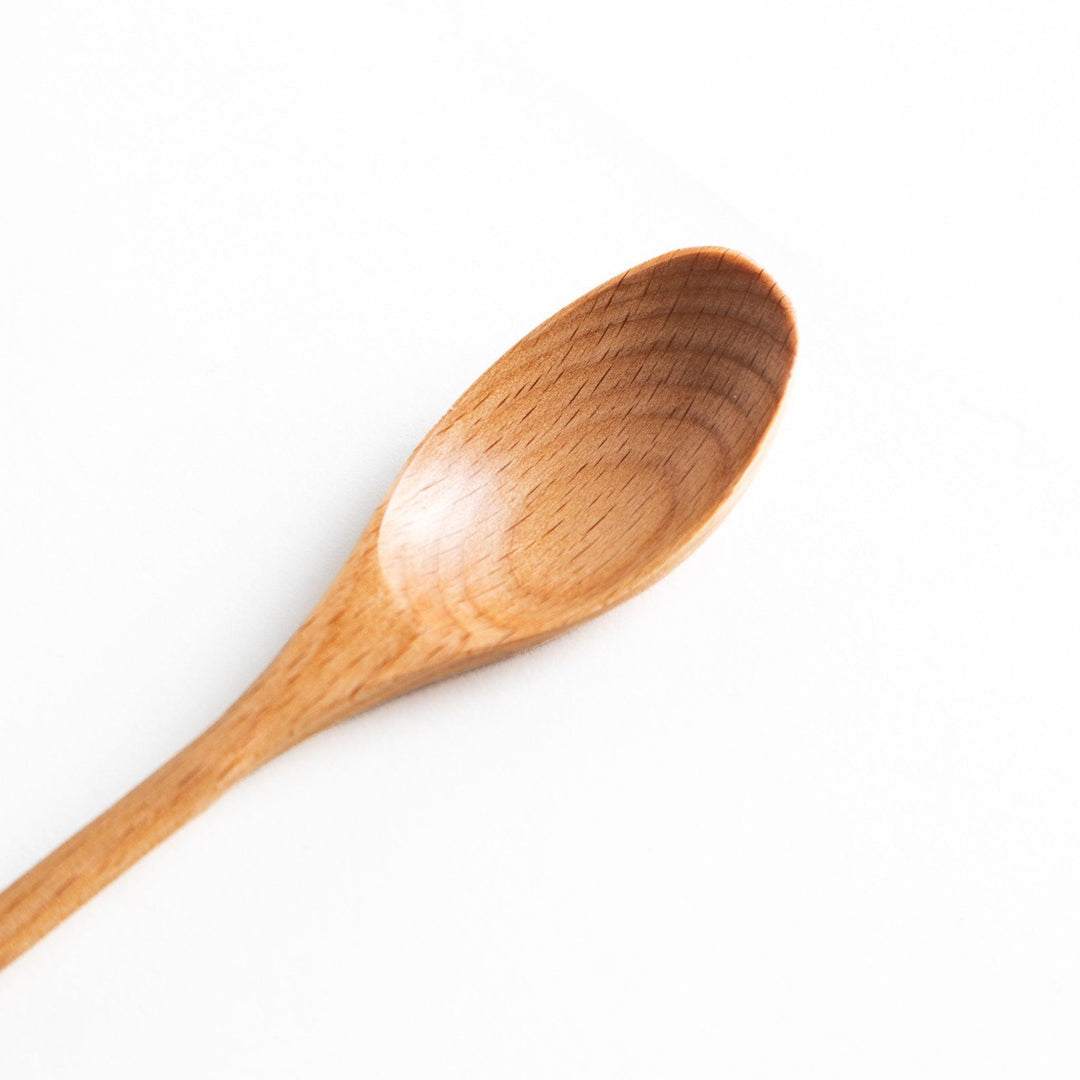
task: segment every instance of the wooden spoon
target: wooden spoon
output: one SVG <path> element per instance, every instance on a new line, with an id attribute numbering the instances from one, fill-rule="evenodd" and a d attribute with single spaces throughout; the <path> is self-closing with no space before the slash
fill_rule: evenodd
<path id="1" fill-rule="evenodd" d="M 239 779 L 315 732 L 409 689 L 529 647 L 621 602 L 657 580 L 700 542 L 738 495 L 775 419 L 794 362 L 795 332 L 791 308 L 769 276 L 738 254 L 717 247 L 675 251 L 633 268 L 566 307 L 520 341 L 466 391 L 414 452 L 323 599 L 262 675 L 214 725 L 126 796 L 0 894 L 0 967 L 4 966 Z"/>

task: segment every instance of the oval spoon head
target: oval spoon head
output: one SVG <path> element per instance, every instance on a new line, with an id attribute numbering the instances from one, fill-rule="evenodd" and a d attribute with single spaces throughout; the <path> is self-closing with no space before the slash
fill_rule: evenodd
<path id="1" fill-rule="evenodd" d="M 534 643 L 617 604 L 655 581 L 697 545 L 735 499 L 773 424 L 791 372 L 797 339 L 790 305 L 766 273 L 732 250 L 701 248 L 675 251 L 635 267 L 564 308 L 515 345 L 468 389 L 413 453 L 372 523 L 378 567 L 389 593 L 414 618 L 418 633 L 440 635 L 448 651 L 472 663 Z"/>

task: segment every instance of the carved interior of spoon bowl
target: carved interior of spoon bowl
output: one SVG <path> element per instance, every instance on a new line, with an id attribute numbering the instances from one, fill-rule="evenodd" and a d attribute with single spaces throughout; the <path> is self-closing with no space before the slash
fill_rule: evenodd
<path id="1" fill-rule="evenodd" d="M 791 308 L 770 279 L 742 257 L 722 249 L 696 249 L 663 256 L 605 284 L 558 313 L 516 345 L 466 392 L 418 448 L 392 491 L 379 524 L 378 559 L 387 584 L 421 621 L 484 643 L 538 636 L 601 610 L 647 585 L 694 545 L 728 500 L 761 444 L 783 396 L 796 346 Z"/>

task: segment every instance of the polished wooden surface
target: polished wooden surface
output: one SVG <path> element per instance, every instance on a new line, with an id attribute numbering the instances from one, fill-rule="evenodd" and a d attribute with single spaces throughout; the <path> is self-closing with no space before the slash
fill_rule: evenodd
<path id="1" fill-rule="evenodd" d="M 519 342 L 469 388 L 414 452 L 318 607 L 254 684 L 219 721 L 147 780 L 0 894 L 0 967 L 5 965 L 245 774 L 320 729 L 408 689 L 527 647 L 613 606 L 652 583 L 696 546 L 737 497 L 772 429 L 796 352 L 792 309 L 769 276 L 741 256 L 718 247 L 674 251 L 626 272 L 566 307 Z"/>

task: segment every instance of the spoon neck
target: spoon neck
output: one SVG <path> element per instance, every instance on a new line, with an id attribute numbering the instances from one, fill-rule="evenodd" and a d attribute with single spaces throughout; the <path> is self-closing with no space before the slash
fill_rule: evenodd
<path id="1" fill-rule="evenodd" d="M 324 728 L 398 694 L 405 686 L 419 632 L 413 619 L 390 594 L 367 546 L 363 541 L 308 618 L 258 678 L 222 718 L 222 722 L 248 733 L 263 762 Z"/>

